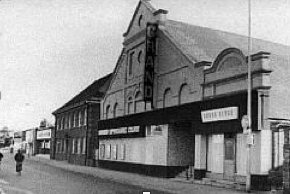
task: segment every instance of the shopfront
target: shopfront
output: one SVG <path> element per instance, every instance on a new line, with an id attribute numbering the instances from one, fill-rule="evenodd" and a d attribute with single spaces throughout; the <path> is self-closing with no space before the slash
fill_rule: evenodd
<path id="1" fill-rule="evenodd" d="M 36 154 L 50 154 L 50 150 L 51 134 L 51 129 L 49 128 L 45 128 L 47 129 L 38 129 L 36 133 Z"/>

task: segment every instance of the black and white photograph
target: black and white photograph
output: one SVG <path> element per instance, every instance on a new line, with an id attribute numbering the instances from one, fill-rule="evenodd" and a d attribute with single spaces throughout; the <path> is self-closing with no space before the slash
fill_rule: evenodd
<path id="1" fill-rule="evenodd" d="M 0 194 L 239 194 L 243 193 L 266 194 L 290 194 L 290 0 L 118 0 L 114 1 L 90 0 L 0 0 Z"/>

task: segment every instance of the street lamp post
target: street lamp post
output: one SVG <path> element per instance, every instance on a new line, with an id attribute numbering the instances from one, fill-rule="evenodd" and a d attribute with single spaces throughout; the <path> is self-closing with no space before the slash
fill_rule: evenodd
<path id="1" fill-rule="evenodd" d="M 251 82 L 251 48 L 252 44 L 251 39 L 251 0 L 248 0 L 248 69 L 247 67 L 248 73 L 247 71 L 248 76 L 247 83 L 248 81 L 247 88 L 247 106 L 248 124 L 248 128 L 247 146 L 247 165 L 246 172 L 247 170 L 246 177 L 246 191 L 249 192 L 251 188 L 251 147 L 252 143 L 251 141 L 252 137 L 251 118 Z"/>

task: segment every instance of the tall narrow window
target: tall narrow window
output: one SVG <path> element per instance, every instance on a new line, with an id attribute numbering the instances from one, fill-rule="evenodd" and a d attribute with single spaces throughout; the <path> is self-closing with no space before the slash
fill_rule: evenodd
<path id="1" fill-rule="evenodd" d="M 85 109 L 84 112 L 84 125 L 87 125 L 87 109 Z"/>
<path id="2" fill-rule="evenodd" d="M 142 92 L 138 91 L 135 96 L 134 107 L 134 112 L 137 113 L 144 111 L 144 101 L 143 103 L 141 93 Z"/>
<path id="3" fill-rule="evenodd" d="M 82 140 L 83 144 L 82 149 L 82 154 L 85 154 L 86 152 L 86 137 L 83 137 L 83 142 Z"/>
<path id="4" fill-rule="evenodd" d="M 79 118 L 78 120 L 79 126 L 82 126 L 83 120 L 81 119 L 83 119 L 82 115 L 82 111 L 79 111 L 78 119 Z"/>
<path id="5" fill-rule="evenodd" d="M 81 152 L 82 140 L 80 137 L 78 140 L 77 149 L 77 153 L 80 154 Z"/>
<path id="6" fill-rule="evenodd" d="M 73 137 L 72 142 L 72 154 L 74 154 L 75 148 L 75 139 Z"/>
<path id="7" fill-rule="evenodd" d="M 169 88 L 165 90 L 164 94 L 163 103 L 163 107 L 166 107 L 173 106 L 172 98 L 172 94 L 170 89 Z"/>
<path id="8" fill-rule="evenodd" d="M 179 104 L 187 103 L 190 102 L 191 99 L 190 98 L 189 86 L 187 84 L 183 84 L 180 89 L 179 94 Z"/>
<path id="9" fill-rule="evenodd" d="M 70 124 L 70 128 L 74 127 L 74 113 L 71 113 L 70 116 L 70 121 L 71 119 Z"/>
<path id="10" fill-rule="evenodd" d="M 107 105 L 106 110 L 106 119 L 109 119 L 110 109 L 110 105 Z"/>
<path id="11" fill-rule="evenodd" d="M 78 113 L 79 112 L 75 111 L 74 116 L 74 126 L 77 127 L 78 125 Z"/>
<path id="12" fill-rule="evenodd" d="M 133 61 L 134 53 L 135 52 L 131 52 L 129 56 L 129 67 L 128 71 L 129 75 L 131 75 L 133 70 L 133 63 L 134 59 Z"/>
<path id="13" fill-rule="evenodd" d="M 101 144 L 100 147 L 99 157 L 100 159 L 104 159 L 105 155 L 105 144 Z"/>
<path id="14" fill-rule="evenodd" d="M 118 103 L 115 103 L 113 111 L 113 116 L 114 118 L 118 116 Z"/>
<path id="15" fill-rule="evenodd" d="M 130 97 L 128 99 L 128 108 L 127 108 L 128 110 L 128 114 L 130 114 L 134 113 L 133 99 L 134 98 Z"/>

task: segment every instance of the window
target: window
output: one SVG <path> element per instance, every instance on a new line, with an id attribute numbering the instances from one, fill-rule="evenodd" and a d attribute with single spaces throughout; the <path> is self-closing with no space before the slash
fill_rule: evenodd
<path id="1" fill-rule="evenodd" d="M 133 63 L 134 59 L 133 61 L 134 53 L 135 52 L 131 52 L 129 56 L 129 67 L 128 71 L 129 75 L 132 75 L 133 67 Z"/>
<path id="2" fill-rule="evenodd" d="M 86 137 L 83 137 L 83 142 L 82 140 L 83 144 L 82 149 L 82 154 L 85 154 L 86 152 Z"/>
<path id="3" fill-rule="evenodd" d="M 106 114 L 105 118 L 108 119 L 109 119 L 110 109 L 110 105 L 107 105 L 106 109 L 106 113 L 104 114 Z"/>
<path id="4" fill-rule="evenodd" d="M 152 132 L 151 130 L 151 126 L 146 126 L 146 136 L 151 136 Z"/>
<path id="5" fill-rule="evenodd" d="M 82 111 L 79 111 L 78 118 L 78 126 L 82 126 Z"/>
<path id="6" fill-rule="evenodd" d="M 68 123 L 67 128 L 70 128 L 71 126 L 71 118 L 70 120 L 71 115 L 69 113 L 68 115 L 67 118 L 68 116 L 67 121 Z"/>
<path id="7" fill-rule="evenodd" d="M 128 100 L 128 114 L 130 114 L 134 113 L 133 101 L 132 97 L 129 97 Z"/>
<path id="8" fill-rule="evenodd" d="M 80 126 L 83 126 L 84 124 L 84 111 L 80 111 Z"/>
<path id="9" fill-rule="evenodd" d="M 78 147 L 78 139 L 76 138 L 74 138 L 74 142 L 73 149 L 74 147 L 73 152 L 75 154 L 77 154 L 78 149 L 77 151 Z"/>
<path id="10" fill-rule="evenodd" d="M 61 142 L 60 139 L 57 139 L 56 144 L 56 153 L 60 153 L 60 146 Z"/>
<path id="11" fill-rule="evenodd" d="M 70 123 L 69 115 L 66 115 L 66 129 L 70 128 L 69 127 L 69 121 Z"/>
<path id="12" fill-rule="evenodd" d="M 179 104 L 187 103 L 190 102 L 190 97 L 189 86 L 187 84 L 183 84 L 180 89 L 179 94 Z"/>
<path id="13" fill-rule="evenodd" d="M 61 118 L 58 118 L 57 121 L 57 130 L 60 130 L 61 128 Z"/>
<path id="14" fill-rule="evenodd" d="M 111 148 L 111 159 L 113 160 L 117 160 L 117 145 L 112 145 Z"/>
<path id="15" fill-rule="evenodd" d="M 99 157 L 100 159 L 104 159 L 105 155 L 105 144 L 101 144 L 99 150 L 100 148 Z"/>
<path id="16" fill-rule="evenodd" d="M 82 139 L 80 138 L 78 139 L 77 150 L 77 154 L 80 154 L 81 152 L 81 147 L 82 143 L 81 145 L 82 141 L 81 143 Z"/>
<path id="17" fill-rule="evenodd" d="M 74 115 L 74 127 L 77 127 L 78 125 L 78 112 L 75 112 Z"/>
<path id="18" fill-rule="evenodd" d="M 70 124 L 70 128 L 73 128 L 74 126 L 74 114 L 73 111 L 70 115 L 70 121 L 71 119 Z"/>
<path id="19" fill-rule="evenodd" d="M 66 116 L 63 116 L 63 124 L 62 129 L 66 129 L 66 120 L 67 120 Z"/>
<path id="20" fill-rule="evenodd" d="M 142 50 L 140 50 L 138 54 L 138 61 L 140 65 L 142 61 L 142 56 L 143 56 L 142 54 Z"/>
<path id="21" fill-rule="evenodd" d="M 105 146 L 105 157 L 106 159 L 110 159 L 111 157 L 111 145 L 109 144 Z"/>
<path id="22" fill-rule="evenodd" d="M 72 154 L 76 153 L 75 152 L 75 139 L 73 137 L 72 142 Z"/>
<path id="23" fill-rule="evenodd" d="M 118 156 L 118 160 L 125 160 L 125 144 L 122 144 L 117 147 L 118 149 L 118 154 L 117 152 Z"/>
<path id="24" fill-rule="evenodd" d="M 141 112 L 143 111 L 145 107 L 143 106 L 145 106 L 144 103 L 141 98 L 142 98 L 141 93 L 142 92 L 138 91 L 135 96 L 134 107 L 134 112 L 137 113 Z"/>
<path id="25" fill-rule="evenodd" d="M 115 103 L 113 111 L 113 116 L 114 118 L 118 116 L 118 103 Z"/>
<path id="26" fill-rule="evenodd" d="M 63 149 L 63 153 L 67 153 L 67 144 L 66 139 L 63 139 L 63 146 L 64 144 Z"/>
<path id="27" fill-rule="evenodd" d="M 172 100 L 172 96 L 171 91 L 169 88 L 165 90 L 164 95 L 163 101 L 163 105 L 164 109 L 166 107 L 172 106 L 173 105 Z"/>
<path id="28" fill-rule="evenodd" d="M 87 125 L 87 109 L 85 109 L 84 112 L 84 125 Z"/>
<path id="29" fill-rule="evenodd" d="M 284 134 L 283 130 L 279 129 L 278 131 L 273 132 L 273 150 L 273 167 L 276 168 L 283 165 L 283 152 L 284 138 Z"/>

